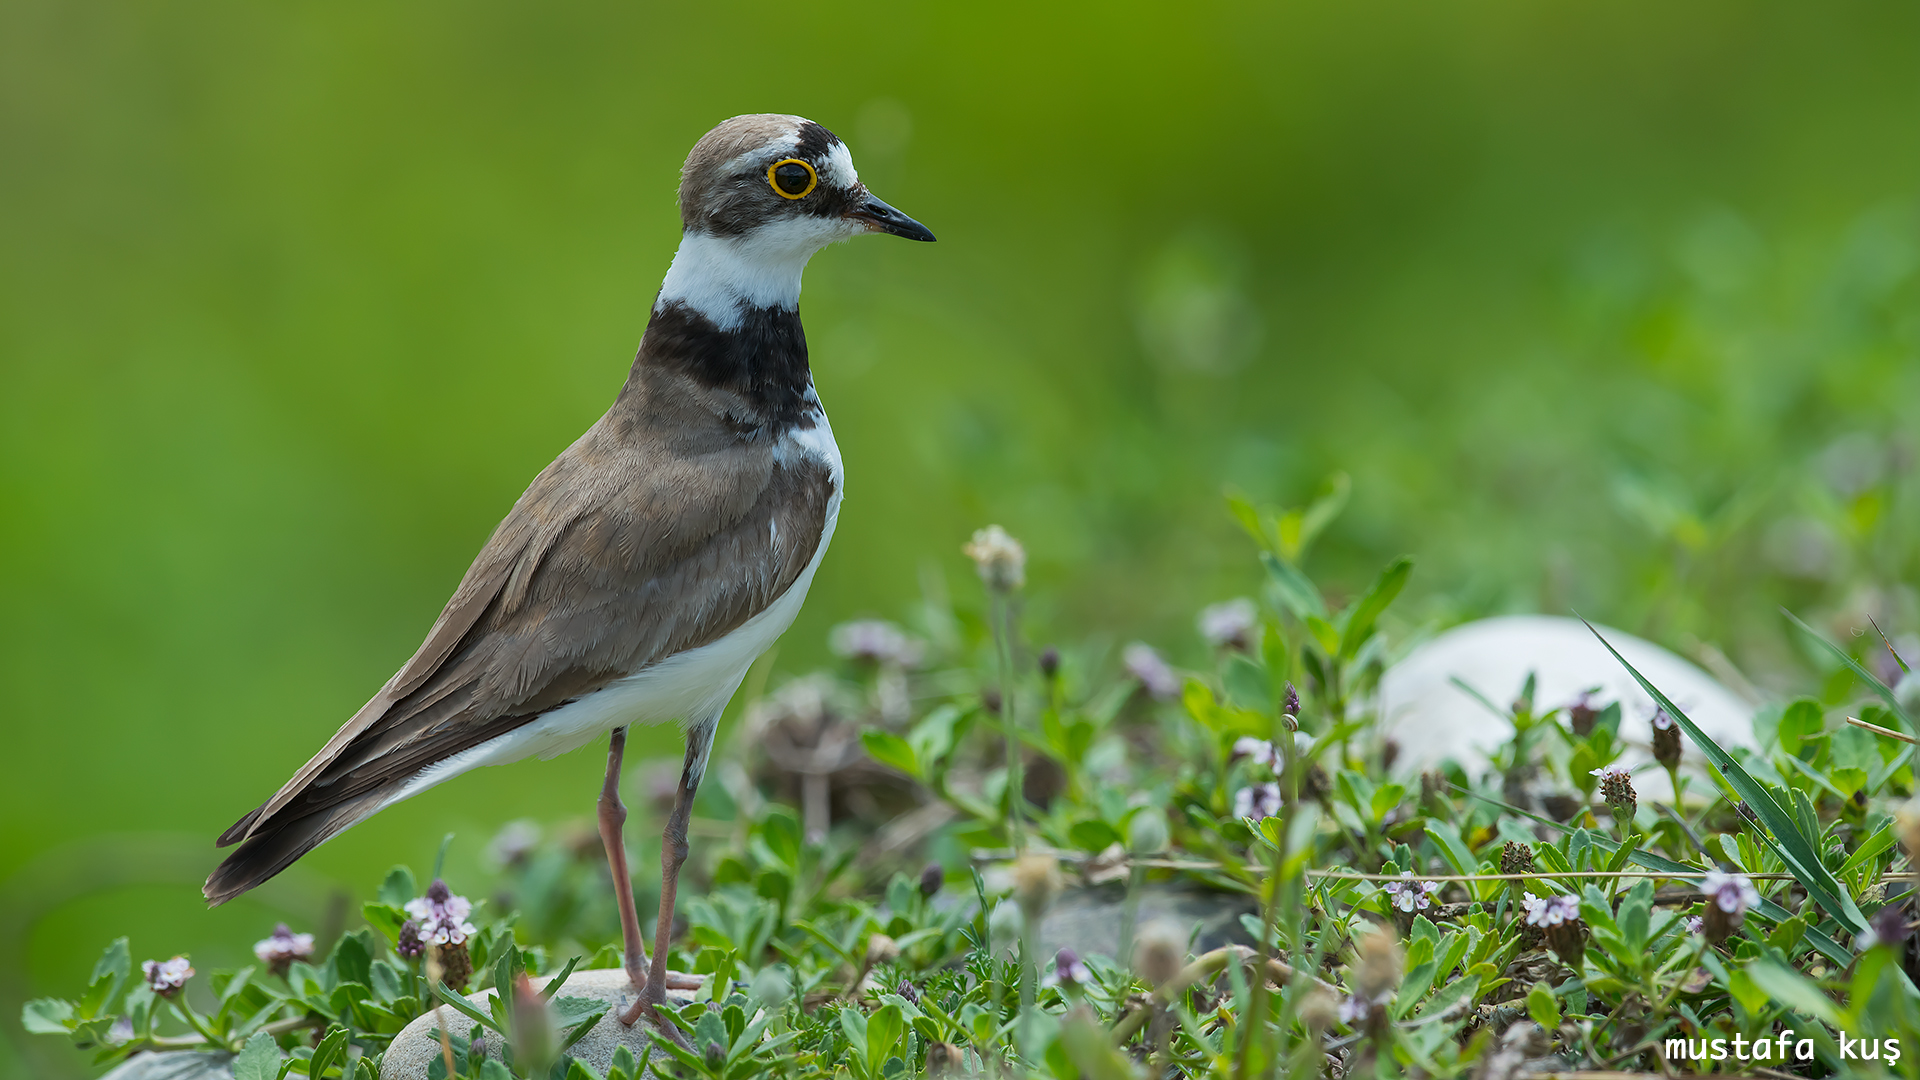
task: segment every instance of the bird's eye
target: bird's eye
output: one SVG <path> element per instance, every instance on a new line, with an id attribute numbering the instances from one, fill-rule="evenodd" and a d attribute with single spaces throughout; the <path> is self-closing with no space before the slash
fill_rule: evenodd
<path id="1" fill-rule="evenodd" d="M 795 200 L 806 197 L 818 184 L 818 177 L 813 165 L 799 159 L 785 159 L 774 163 L 769 167 L 767 175 L 770 186 L 784 198 Z"/>

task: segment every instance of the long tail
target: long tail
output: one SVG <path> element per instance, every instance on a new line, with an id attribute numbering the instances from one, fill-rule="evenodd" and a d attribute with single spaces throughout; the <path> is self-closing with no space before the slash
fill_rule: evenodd
<path id="1" fill-rule="evenodd" d="M 313 848 L 378 810 L 384 803 L 389 792 L 380 790 L 350 801 L 328 806 L 294 818 L 283 812 L 267 820 L 211 873 L 202 890 L 210 906 L 216 906 L 271 879 Z M 221 835 L 222 847 L 246 835 L 261 810 L 254 810 Z"/>

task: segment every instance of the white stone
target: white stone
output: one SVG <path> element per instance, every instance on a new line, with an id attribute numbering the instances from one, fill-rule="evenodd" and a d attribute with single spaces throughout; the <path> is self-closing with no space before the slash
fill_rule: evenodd
<path id="1" fill-rule="evenodd" d="M 1621 735 L 1629 747 L 1620 762 L 1632 768 L 1651 762 L 1649 722 L 1657 706 L 1581 620 L 1547 616 L 1504 616 L 1475 621 L 1452 629 L 1423 644 L 1383 674 L 1377 698 L 1383 733 L 1399 744 L 1395 773 L 1412 774 L 1451 758 L 1476 777 L 1488 767 L 1490 756 L 1513 737 L 1513 725 L 1452 682 L 1456 678 L 1503 708 L 1517 697 L 1530 671 L 1536 676 L 1535 711 L 1571 704 L 1584 691 L 1597 687 L 1595 707 L 1618 700 L 1622 705 Z M 1756 746 L 1750 720 L 1755 709 L 1702 670 L 1660 646 L 1609 627 L 1596 627 L 1616 649 L 1721 747 Z M 1642 794 L 1665 799 L 1672 794 L 1663 769 L 1636 768 L 1634 783 Z M 1703 758 L 1683 737 L 1683 769 L 1699 773 Z"/>
<path id="2" fill-rule="evenodd" d="M 623 968 L 576 971 L 569 977 L 557 996 L 590 998 L 609 1002 L 613 1007 L 567 1052 L 604 1074 L 618 1045 L 626 1045 L 637 1061 L 644 1058 L 651 1044 L 650 1023 L 643 1015 L 631 1028 L 620 1023 L 619 1015 L 635 1001 L 634 989 Z M 431 1012 L 417 1018 L 393 1039 L 382 1061 L 381 1080 L 426 1080 L 430 1064 L 442 1051 L 436 1014 Z M 472 1030 L 472 1020 L 444 1006 L 440 1011 L 448 1014 L 451 1031 L 462 1033 Z M 489 988 L 467 996 L 484 1013 L 495 992 Z M 668 999 L 676 1006 L 688 1005 L 696 992 L 668 990 Z M 544 988 L 548 978 L 533 979 L 534 986 Z"/>

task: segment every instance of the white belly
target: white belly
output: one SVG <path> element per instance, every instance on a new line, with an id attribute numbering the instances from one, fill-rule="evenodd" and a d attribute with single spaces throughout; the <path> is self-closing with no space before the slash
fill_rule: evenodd
<path id="1" fill-rule="evenodd" d="M 678 721 L 688 728 L 690 739 L 700 739 L 692 774 L 696 783 L 703 772 L 715 724 L 754 661 L 794 622 L 833 536 L 844 488 L 840 456 L 823 410 L 815 428 L 789 433 L 777 453 L 777 459 L 821 461 L 829 466 L 832 484 L 822 532 L 811 560 L 784 594 L 740 626 L 716 641 L 669 657 L 555 709 L 518 728 L 421 770 L 381 807 L 394 804 L 474 768 L 511 763 L 531 757 L 550 758 L 585 745 L 617 727 Z"/>

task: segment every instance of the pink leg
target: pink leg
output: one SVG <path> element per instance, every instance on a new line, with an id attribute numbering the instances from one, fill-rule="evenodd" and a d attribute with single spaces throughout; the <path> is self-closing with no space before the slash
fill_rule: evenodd
<path id="1" fill-rule="evenodd" d="M 699 782 L 691 775 L 697 749 L 690 745 L 685 769 L 677 789 L 675 803 L 663 832 L 661 893 L 655 940 L 656 946 L 647 980 L 640 990 L 640 998 L 620 1019 L 630 1026 L 644 1012 L 651 1012 L 654 1006 L 664 1002 L 666 988 L 696 988 L 700 983 L 699 978 L 667 972 L 666 944 L 671 941 L 679 872 L 688 855 L 687 834 L 692 804 Z M 669 1024 L 662 1023 L 669 1031 L 678 1031 Z"/>

